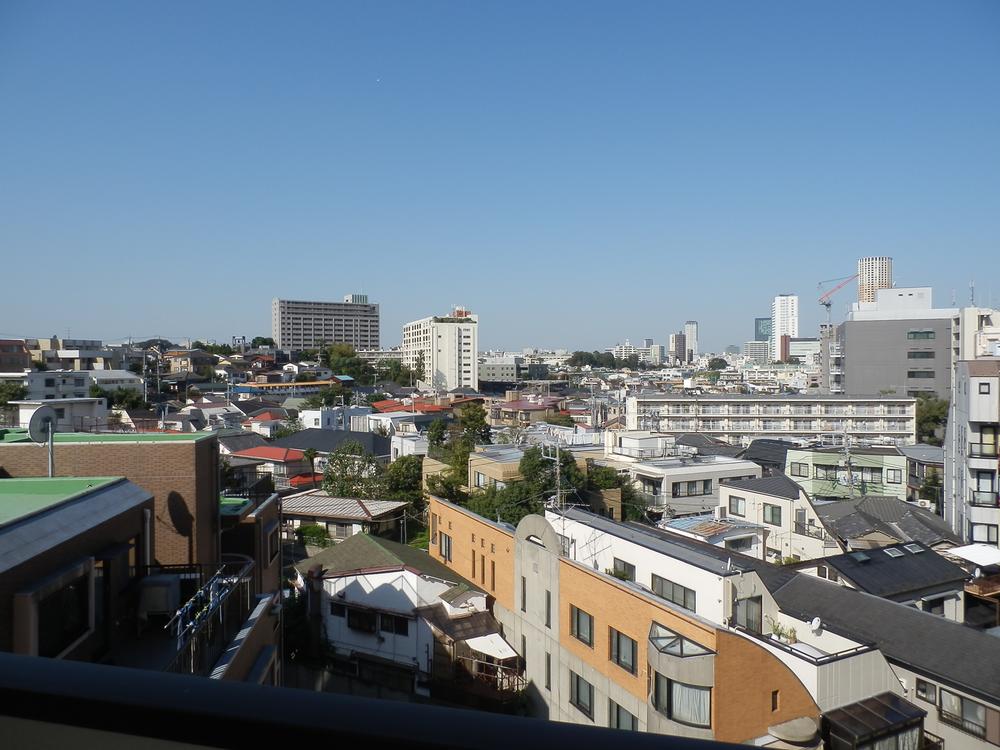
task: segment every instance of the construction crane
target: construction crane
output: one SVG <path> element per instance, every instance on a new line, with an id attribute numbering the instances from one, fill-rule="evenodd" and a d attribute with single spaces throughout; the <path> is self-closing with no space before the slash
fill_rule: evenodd
<path id="1" fill-rule="evenodd" d="M 822 289 L 825 284 L 839 282 L 836 286 L 822 294 L 817 301 L 826 308 L 827 318 L 827 325 L 828 330 L 832 324 L 832 315 L 831 310 L 832 304 L 831 299 L 833 295 L 858 277 L 858 273 L 850 276 L 827 280 L 819 282 L 818 289 Z"/>

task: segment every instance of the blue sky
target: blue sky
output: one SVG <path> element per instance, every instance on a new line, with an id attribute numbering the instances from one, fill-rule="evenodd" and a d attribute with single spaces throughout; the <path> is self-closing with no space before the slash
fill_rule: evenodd
<path id="1" fill-rule="evenodd" d="M 398 343 L 401 323 L 462 304 L 481 314 L 481 347 L 554 346 L 590 349 L 648 336 L 661 343 L 689 317 L 700 320 L 703 349 L 752 339 L 754 316 L 767 314 L 774 293 L 799 293 L 803 335 L 813 333 L 820 318 L 817 281 L 851 274 L 860 255 L 891 254 L 898 285 L 933 284 L 938 304 L 968 299 L 968 282 L 975 279 L 978 301 L 1000 303 L 1000 8 L 995 0 L 813 3 L 675 2 L 66 3 L 7 0 L 0 5 L 0 239 L 4 273 L 0 335 L 71 335 L 111 340 L 154 335 L 224 339 L 268 333 L 271 297 L 334 299 L 356 290 L 381 303 L 383 343 Z M 839 294 L 833 311 L 842 315 L 853 287 Z"/>

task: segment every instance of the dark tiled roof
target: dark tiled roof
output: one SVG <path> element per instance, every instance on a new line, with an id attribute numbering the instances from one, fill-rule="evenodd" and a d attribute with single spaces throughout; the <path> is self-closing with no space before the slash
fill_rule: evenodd
<path id="1" fill-rule="evenodd" d="M 696 433 L 691 433 L 678 436 L 675 440 L 675 444 L 696 448 L 701 455 L 719 455 L 732 457 L 736 457 L 743 453 L 744 448 L 732 445 L 723 441 L 700 434 Z"/>
<path id="2" fill-rule="evenodd" d="M 436 628 L 454 640 L 465 640 L 499 632 L 499 626 L 497 622 L 489 612 L 479 611 L 453 617 L 449 616 L 442 604 L 436 604 L 416 609 L 416 612 Z"/>
<path id="3" fill-rule="evenodd" d="M 722 483 L 729 487 L 795 500 L 800 497 L 801 487 L 783 474 L 779 474 L 772 476 L 750 479 L 728 480 L 722 479 Z"/>
<path id="4" fill-rule="evenodd" d="M 329 574 L 380 568 L 406 567 L 424 575 L 455 584 L 461 583 L 477 590 L 474 586 L 442 563 L 430 556 L 428 552 L 389 540 L 367 534 L 356 534 L 339 543 L 327 548 L 302 563 L 303 567 L 310 568 L 319 563 Z"/>
<path id="5" fill-rule="evenodd" d="M 941 517 L 919 507 L 890 496 L 867 496 L 861 498 L 814 504 L 815 510 L 827 527 L 837 536 L 843 539 L 856 538 L 872 532 L 879 532 L 901 542 L 918 541 L 931 546 L 945 541 L 960 545 L 961 540 Z"/>
<path id="6" fill-rule="evenodd" d="M 795 444 L 785 441 L 770 439 L 756 439 L 751 442 L 743 457 L 748 460 L 754 461 L 764 465 L 785 467 L 787 449 L 799 447 Z"/>
<path id="7" fill-rule="evenodd" d="M 885 548 L 865 550 L 860 553 L 848 553 L 822 558 L 822 563 L 833 567 L 842 575 L 863 591 L 877 596 L 890 598 L 952 584 L 961 590 L 964 581 L 968 576 L 964 570 L 921 543 L 910 543 L 909 545 L 897 544 Z M 915 554 L 905 546 L 921 550 Z M 894 550 L 891 555 L 885 550 Z"/>
<path id="8" fill-rule="evenodd" d="M 241 434 L 219 435 L 219 444 L 231 452 L 237 452 L 248 449 L 267 445 L 267 441 L 259 434 L 245 431 L 241 431 Z"/>
<path id="9" fill-rule="evenodd" d="M 1000 640 L 986 633 L 906 605 L 803 574 L 797 574 L 782 586 L 771 591 L 781 610 L 807 622 L 818 616 L 825 627 L 846 637 L 874 645 L 890 660 L 909 667 L 917 672 L 967 690 L 995 703 L 1000 701 Z"/>
<path id="10" fill-rule="evenodd" d="M 309 428 L 273 441 L 271 445 L 279 447 L 293 448 L 301 450 L 312 448 L 320 453 L 331 453 L 346 442 L 354 441 L 361 444 L 366 453 L 376 456 L 387 456 L 390 451 L 390 439 L 370 432 L 360 432 L 340 430 L 330 430 L 318 428 Z"/>

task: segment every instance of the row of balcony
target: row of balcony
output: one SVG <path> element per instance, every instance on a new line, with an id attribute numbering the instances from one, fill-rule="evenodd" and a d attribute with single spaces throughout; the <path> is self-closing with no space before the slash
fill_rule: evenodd
<path id="1" fill-rule="evenodd" d="M 742 420 L 738 419 L 702 420 L 665 419 L 658 416 L 640 415 L 640 427 L 645 428 L 672 430 L 730 431 L 743 430 L 793 432 L 812 431 L 842 431 L 846 428 L 851 432 L 873 433 L 894 432 L 911 432 L 911 422 L 907 420 L 882 420 L 878 422 L 832 421 L 798 420 Z"/>
<path id="2" fill-rule="evenodd" d="M 662 407 L 638 408 L 639 415 L 677 416 L 682 415 L 763 415 L 786 416 L 869 416 L 873 417 L 892 416 L 911 416 L 913 412 L 907 407 L 880 406 L 876 407 L 833 407 L 778 405 L 774 406 L 701 404 L 686 404 L 684 405 L 667 405 Z"/>

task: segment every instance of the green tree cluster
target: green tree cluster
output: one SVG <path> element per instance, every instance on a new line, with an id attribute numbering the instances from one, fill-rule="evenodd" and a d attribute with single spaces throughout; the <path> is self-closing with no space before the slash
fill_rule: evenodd
<path id="1" fill-rule="evenodd" d="M 716 371 L 725 369 L 728 367 L 728 363 L 724 358 L 710 358 L 708 365 L 708 369 Z"/>
<path id="2" fill-rule="evenodd" d="M 120 408 L 132 409 L 147 408 L 148 406 L 141 393 L 122 387 L 117 388 L 113 391 L 106 390 L 95 384 L 89 387 L 89 396 L 92 398 L 104 398 L 109 406 Z"/>
<path id="3" fill-rule="evenodd" d="M 428 443 L 432 448 L 431 452 L 434 457 L 445 462 L 449 468 L 445 471 L 428 478 L 428 489 L 431 493 L 452 501 L 463 502 L 466 496 L 461 487 L 466 484 L 467 477 L 468 457 L 476 445 L 483 445 L 491 443 L 491 430 L 486 418 L 485 408 L 478 404 L 470 404 L 456 410 L 456 419 L 449 428 L 445 424 L 443 420 L 436 420 L 428 427 Z"/>
<path id="4" fill-rule="evenodd" d="M 332 385 L 321 389 L 318 392 L 306 397 L 303 403 L 303 408 L 308 409 L 317 409 L 326 406 L 334 406 L 349 402 L 350 398 L 350 391 L 337 382 Z"/>
<path id="5" fill-rule="evenodd" d="M 265 337 L 257 336 L 252 339 L 250 344 L 252 348 L 267 347 L 274 347 L 275 343 L 274 339 L 270 337 Z"/>
<path id="6" fill-rule="evenodd" d="M 231 345 L 225 344 L 211 344 L 198 340 L 192 342 L 191 349 L 200 349 L 206 352 L 217 355 L 228 356 L 233 354 L 234 350 Z"/>
<path id="7" fill-rule="evenodd" d="M 21 400 L 27 398 L 28 390 L 26 386 L 20 383 L 16 383 L 8 381 L 0 382 L 0 406 L 6 405 L 10 401 Z"/>
<path id="8" fill-rule="evenodd" d="M 938 446 L 942 445 L 945 426 L 947 422 L 949 403 L 948 399 L 941 399 L 929 394 L 918 396 L 916 402 L 916 426 L 918 443 L 925 443 Z"/>
<path id="9" fill-rule="evenodd" d="M 617 358 L 609 352 L 595 352 L 575 351 L 567 361 L 567 365 L 576 367 L 587 366 L 598 368 L 617 369 L 627 368 L 632 369 L 646 369 L 646 363 L 640 361 L 638 355 L 634 354 L 624 358 Z"/>
<path id="10" fill-rule="evenodd" d="M 373 367 L 358 356 L 353 346 L 345 343 L 335 343 L 320 352 L 320 361 L 332 370 L 335 375 L 346 375 L 351 377 L 360 385 L 371 385 L 374 381 L 375 372 Z"/>
<path id="11" fill-rule="evenodd" d="M 423 508 L 422 483 L 422 456 L 403 456 L 387 466 L 366 451 L 358 441 L 347 441 L 331 454 L 328 460 L 323 481 L 324 490 L 334 496 L 351 498 L 391 500 L 409 503 L 414 510 L 419 511 Z"/>

